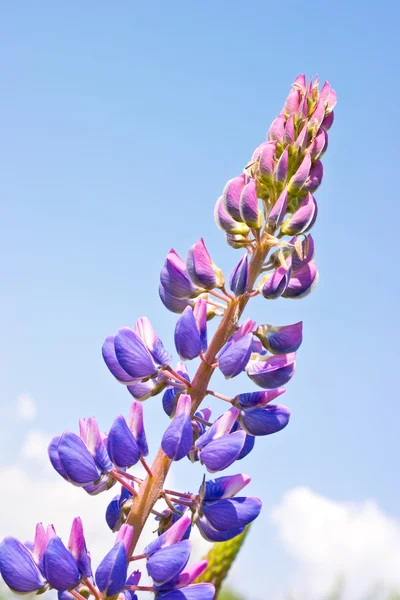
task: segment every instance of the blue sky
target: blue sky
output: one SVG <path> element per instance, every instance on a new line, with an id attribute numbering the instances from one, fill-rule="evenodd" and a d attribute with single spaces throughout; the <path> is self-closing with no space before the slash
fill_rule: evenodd
<path id="1" fill-rule="evenodd" d="M 317 194 L 320 212 L 314 234 L 320 281 L 314 294 L 301 302 L 255 300 L 246 313 L 259 322 L 287 323 L 304 320 L 305 339 L 299 355 L 297 373 L 284 398 L 293 411 L 290 426 L 281 434 L 257 442 L 255 452 L 239 466 L 253 477 L 251 492 L 263 498 L 266 518 L 255 527 L 243 560 L 246 575 L 235 574 L 235 586 L 260 585 L 264 556 L 269 562 L 270 593 L 279 593 L 294 562 L 267 516 L 287 491 L 302 485 L 335 502 L 375 500 L 387 518 L 400 519 L 398 465 L 398 296 L 400 291 L 396 273 L 398 204 L 399 59 L 397 26 L 400 10 L 394 2 L 278 3 L 258 2 L 118 2 L 95 1 L 61 3 L 39 0 L 33 3 L 2 3 L 0 27 L 0 125 L 1 137 L 0 278 L 2 283 L 1 406 L 1 465 L 13 465 L 32 424 L 15 417 L 16 398 L 25 393 L 33 398 L 39 412 L 34 427 L 49 435 L 77 426 L 78 417 L 95 414 L 105 430 L 117 413 L 129 410 L 129 396 L 112 378 L 101 361 L 100 347 L 106 335 L 146 314 L 170 349 L 175 318 L 162 307 L 157 294 L 159 271 L 171 245 L 182 255 L 202 235 L 214 259 L 229 274 L 240 255 L 227 247 L 213 220 L 213 206 L 227 179 L 239 173 L 282 105 L 294 77 L 301 72 L 328 80 L 339 94 L 328 154 L 324 157 L 325 179 Z M 145 404 L 152 449 L 155 453 L 161 432 L 168 424 L 156 398 Z M 248 391 L 245 377 L 226 384 L 221 378 L 216 383 L 220 392 Z M 202 469 L 180 464 L 176 475 L 197 483 Z"/>

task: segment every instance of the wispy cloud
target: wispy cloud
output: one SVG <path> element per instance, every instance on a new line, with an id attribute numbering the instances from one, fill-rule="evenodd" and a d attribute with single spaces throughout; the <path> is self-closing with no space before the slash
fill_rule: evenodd
<path id="1" fill-rule="evenodd" d="M 325 597 L 337 577 L 342 576 L 345 582 L 344 598 L 351 600 L 365 598 L 370 591 L 377 586 L 382 590 L 382 596 L 392 589 L 400 587 L 400 522 L 384 513 L 373 500 L 355 503 L 339 502 L 318 495 L 308 488 L 298 487 L 287 492 L 279 505 L 272 510 L 271 517 L 278 529 L 280 538 L 286 550 L 296 560 L 296 568 L 291 578 L 290 591 L 296 599 L 320 600 Z"/>
<path id="2" fill-rule="evenodd" d="M 37 414 L 37 407 L 35 402 L 32 397 L 28 394 L 22 394 L 18 396 L 16 406 L 16 415 L 18 419 L 26 421 L 30 421 L 34 420 Z"/>

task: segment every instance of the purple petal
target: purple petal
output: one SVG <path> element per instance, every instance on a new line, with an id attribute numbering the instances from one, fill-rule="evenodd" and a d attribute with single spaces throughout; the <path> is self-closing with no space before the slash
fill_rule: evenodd
<path id="1" fill-rule="evenodd" d="M 160 284 L 159 289 L 159 295 L 161 300 L 166 308 L 172 312 L 178 314 L 182 313 L 184 309 L 188 306 L 193 306 L 194 301 L 186 298 L 177 298 L 170 294 L 166 290 L 162 284 Z"/>
<path id="2" fill-rule="evenodd" d="M 243 221 L 251 228 L 256 229 L 260 229 L 262 222 L 262 217 L 258 206 L 257 187 L 257 183 L 256 179 L 251 179 L 248 184 L 245 185 L 242 191 L 240 199 L 240 213 Z"/>
<path id="3" fill-rule="evenodd" d="M 133 379 L 140 379 L 157 374 L 158 367 L 151 354 L 139 336 L 130 328 L 125 327 L 118 330 L 114 343 L 116 356 L 118 361 L 125 371 L 129 373 Z"/>
<path id="4" fill-rule="evenodd" d="M 268 227 L 273 231 L 281 225 L 286 214 L 287 207 L 288 197 L 287 189 L 285 188 L 280 195 L 275 204 L 272 208 L 268 216 Z"/>
<path id="5" fill-rule="evenodd" d="M 196 523 L 201 534 L 203 538 L 210 542 L 220 542 L 227 541 L 235 537 L 243 532 L 244 527 L 239 528 L 221 532 L 212 527 L 208 521 L 204 517 L 199 519 Z"/>
<path id="6" fill-rule="evenodd" d="M 237 419 L 239 414 L 239 409 L 232 407 L 228 410 L 214 422 L 212 426 L 201 436 L 200 436 L 196 442 L 196 447 L 201 448 L 213 440 L 220 438 L 228 434 L 231 430 Z"/>
<path id="7" fill-rule="evenodd" d="M 255 384 L 265 389 L 273 389 L 285 385 L 293 376 L 295 369 L 295 353 L 288 353 L 290 354 L 279 355 L 268 357 L 264 360 L 258 360 L 250 361 L 246 370 L 249 377 Z"/>
<path id="8" fill-rule="evenodd" d="M 67 550 L 59 537 L 53 537 L 49 542 L 43 556 L 43 565 L 45 576 L 49 584 L 56 590 L 66 590 L 74 587 L 79 583 L 81 576 L 76 562 L 71 553 Z"/>
<path id="9" fill-rule="evenodd" d="M 167 293 L 177 298 L 191 298 L 196 296 L 201 290 L 191 282 L 187 272 L 185 263 L 173 249 L 171 249 L 167 256 L 163 267 L 160 274 L 160 278 L 161 284 Z"/>
<path id="10" fill-rule="evenodd" d="M 196 321 L 191 307 L 187 307 L 179 318 L 176 324 L 174 338 L 177 351 L 181 358 L 190 360 L 195 358 L 200 354 L 201 346 L 200 334 L 198 330 Z"/>
<path id="11" fill-rule="evenodd" d="M 231 465 L 236 460 L 242 449 L 245 441 L 246 435 L 244 431 L 238 431 L 236 432 L 217 439 L 211 442 L 201 450 L 200 455 L 201 462 L 204 464 L 209 472 L 215 472 L 223 470 Z"/>
<path id="12" fill-rule="evenodd" d="M 126 551 L 127 557 L 132 542 L 133 536 L 133 528 L 131 525 L 127 524 L 123 524 L 120 529 L 116 537 L 115 544 L 118 544 L 119 542 L 123 543 Z"/>
<path id="13" fill-rule="evenodd" d="M 238 341 L 232 344 L 228 342 L 220 351 L 217 355 L 218 367 L 227 379 L 236 376 L 244 370 L 250 358 L 252 350 L 252 345 L 253 337 L 251 333 L 248 333 Z"/>
<path id="14" fill-rule="evenodd" d="M 147 562 L 147 569 L 148 573 L 156 585 L 160 586 L 164 584 L 179 575 L 186 565 L 190 556 L 192 545 L 191 540 L 185 540 L 161 549 L 150 556 Z"/>
<path id="15" fill-rule="evenodd" d="M 274 354 L 287 354 L 298 350 L 302 342 L 302 335 L 303 323 L 299 322 L 294 324 L 283 326 L 261 325 L 257 328 L 256 334 L 261 341 L 264 347 L 270 352 Z"/>
<path id="16" fill-rule="evenodd" d="M 259 172 L 263 182 L 273 184 L 274 179 L 275 155 L 277 143 L 276 141 L 272 141 L 265 144 L 260 154 L 259 161 Z"/>
<path id="17" fill-rule="evenodd" d="M 268 134 L 268 140 L 270 141 L 275 140 L 279 142 L 283 141 L 286 120 L 285 116 L 281 114 L 277 117 L 275 119 L 271 125 Z"/>
<path id="18" fill-rule="evenodd" d="M 248 226 L 241 222 L 236 221 L 227 211 L 223 203 L 222 196 L 217 201 L 214 211 L 214 218 L 216 223 L 218 227 L 227 233 L 237 235 L 246 235 L 249 231 Z"/>
<path id="19" fill-rule="evenodd" d="M 284 223 L 281 228 L 281 232 L 286 235 L 298 235 L 307 232 L 311 227 L 315 220 L 315 214 L 317 210 L 317 205 L 315 199 L 310 192 L 305 197 L 301 199 L 296 210 Z"/>
<path id="20" fill-rule="evenodd" d="M 314 193 L 318 188 L 322 182 L 323 176 L 324 171 L 322 162 L 318 159 L 312 164 L 310 171 L 309 176 L 303 188 L 302 192 L 307 192 Z M 310 224 L 309 228 L 312 226 Z"/>
<path id="21" fill-rule="evenodd" d="M 288 424 L 290 417 L 290 411 L 286 406 L 280 405 L 269 405 L 264 407 L 242 412 L 240 420 L 243 428 L 250 434 L 256 436 L 270 435 L 283 429 Z"/>
<path id="22" fill-rule="evenodd" d="M 62 469 L 70 482 L 76 485 L 81 485 L 93 482 L 98 479 L 101 474 L 97 467 L 94 459 L 84 443 L 79 436 L 72 432 L 66 431 L 60 437 L 58 445 L 58 453 Z"/>
<path id="23" fill-rule="evenodd" d="M 288 191 L 291 195 L 293 193 L 295 194 L 299 192 L 305 184 L 310 172 L 311 164 L 311 157 L 308 151 L 305 155 L 303 160 L 296 172 L 290 180 L 288 186 Z"/>
<path id="24" fill-rule="evenodd" d="M 207 302 L 205 299 L 199 298 L 196 303 L 193 312 L 199 333 L 200 334 L 201 350 L 204 353 L 207 349 Z"/>
<path id="25" fill-rule="evenodd" d="M 235 399 L 238 404 L 242 410 L 250 410 L 254 408 L 259 407 L 265 406 L 285 392 L 285 387 L 280 387 L 280 388 L 269 390 L 264 391 L 239 394 Z"/>
<path id="26" fill-rule="evenodd" d="M 240 198 L 241 194 L 246 182 L 245 180 L 245 176 L 242 174 L 228 181 L 224 189 L 222 197 L 224 206 L 228 214 L 236 221 L 241 222 L 242 220 L 239 207 L 240 203 Z"/>
<path id="27" fill-rule="evenodd" d="M 103 358 L 106 364 L 110 371 L 119 382 L 125 383 L 132 382 L 132 376 L 127 373 L 121 366 L 118 361 L 116 356 L 114 342 L 116 337 L 109 335 L 105 340 L 102 347 L 102 352 Z"/>
<path id="28" fill-rule="evenodd" d="M 308 132 L 309 128 L 308 121 L 306 120 L 303 127 L 296 140 L 295 144 L 295 148 L 300 151 L 300 153 L 304 152 L 307 146 L 308 142 Z"/>
<path id="29" fill-rule="evenodd" d="M 291 269 L 281 266 L 274 271 L 269 275 L 265 276 L 260 282 L 258 288 L 266 299 L 276 299 L 280 297 L 286 288 L 289 280 Z"/>
<path id="30" fill-rule="evenodd" d="M 97 420 L 93 417 L 86 419 L 80 419 L 80 430 L 81 434 L 80 436 L 91 454 L 96 461 L 103 472 L 109 472 L 112 468 L 112 464 L 109 457 L 101 434 L 98 425 Z"/>
<path id="31" fill-rule="evenodd" d="M 140 455 L 139 449 L 136 441 L 123 415 L 119 415 L 115 419 L 109 433 L 107 443 L 107 447 L 110 458 L 115 465 L 120 468 L 125 468 L 134 465 L 139 461 Z"/>
<path id="32" fill-rule="evenodd" d="M 189 566 L 185 568 L 181 573 L 178 578 L 174 584 L 174 586 L 178 588 L 187 586 L 193 582 L 204 572 L 208 565 L 208 561 L 204 560 Z"/>
<path id="33" fill-rule="evenodd" d="M 39 590 L 47 583 L 42 575 L 34 560 L 31 552 L 23 544 L 13 537 L 5 537 L 0 545 L 0 572 L 5 582 L 14 592 L 21 593 L 31 593 Z"/>
<path id="34" fill-rule="evenodd" d="M 156 539 L 146 546 L 143 553 L 148 557 L 162 548 L 175 544 L 181 541 L 191 526 L 191 518 L 188 516 L 182 516 L 179 520 L 174 523 L 171 527 Z"/>
<path id="35" fill-rule="evenodd" d="M 68 545 L 68 549 L 74 558 L 81 574 L 85 577 L 92 577 L 91 562 L 87 551 L 81 518 L 78 517 L 73 520 Z"/>
<path id="36" fill-rule="evenodd" d="M 262 507 L 262 503 L 258 498 L 252 497 L 243 497 L 239 498 L 234 498 L 226 499 L 204 504 L 203 509 L 203 513 L 212 526 L 219 531 L 229 531 L 233 529 L 237 529 L 245 526 L 254 520 L 259 514 Z"/>
<path id="37" fill-rule="evenodd" d="M 300 268 L 310 262 L 314 257 L 314 241 L 311 234 L 304 237 L 301 241 L 301 259 L 298 255 L 297 251 L 292 254 L 292 271 L 293 273 L 297 272 Z M 297 247 L 297 242 L 298 238 L 296 237 L 289 241 Z"/>
<path id="38" fill-rule="evenodd" d="M 297 112 L 299 107 L 301 98 L 299 89 L 293 87 L 290 92 L 285 102 L 284 107 L 284 112 L 286 116 L 288 116 L 293 113 Z"/>
<path id="39" fill-rule="evenodd" d="M 97 568 L 95 575 L 96 584 L 103 596 L 110 597 L 120 593 L 125 585 L 127 577 L 127 557 L 124 543 L 121 541 L 114 546 L 108 553 Z"/>
<path id="40" fill-rule="evenodd" d="M 166 414 L 171 417 L 174 411 L 175 407 L 175 401 L 177 395 L 180 390 L 174 387 L 169 387 L 163 394 L 162 402 L 163 408 Z"/>
<path id="41" fill-rule="evenodd" d="M 172 460 L 178 461 L 185 457 L 189 452 L 193 443 L 193 433 L 190 414 L 191 404 L 191 400 L 190 396 L 186 394 L 182 394 L 179 398 L 176 409 L 174 418 L 165 432 L 162 439 L 162 448 L 166 455 Z"/>
<path id="42" fill-rule="evenodd" d="M 161 341 L 155 333 L 150 321 L 147 317 L 142 317 L 136 321 L 135 328 L 135 332 L 142 340 L 147 348 L 150 352 L 157 363 L 162 366 L 170 364 L 172 357 L 165 349 Z"/>
<path id="43" fill-rule="evenodd" d="M 187 272 L 192 282 L 196 285 L 205 289 L 211 290 L 216 287 L 221 287 L 224 283 L 224 278 L 221 270 L 217 268 L 213 262 L 202 237 L 197 243 L 192 246 L 189 250 L 187 258 Z"/>
<path id="44" fill-rule="evenodd" d="M 285 150 L 284 150 L 279 159 L 275 169 L 275 182 L 280 184 L 280 190 L 285 183 L 288 174 L 289 160 L 289 146 L 286 146 Z"/>
<path id="45" fill-rule="evenodd" d="M 235 295 L 239 296 L 245 293 L 247 289 L 248 283 L 249 268 L 248 257 L 247 251 L 246 253 L 239 262 L 234 269 L 231 275 L 230 280 L 230 288 Z"/>
<path id="46" fill-rule="evenodd" d="M 243 447 L 238 457 L 237 458 L 238 461 L 243 459 L 244 458 L 253 450 L 255 443 L 255 437 L 251 435 L 247 434 L 245 440 Z"/>
<path id="47" fill-rule="evenodd" d="M 158 377 L 150 379 L 144 382 L 137 382 L 133 384 L 127 386 L 127 389 L 134 398 L 138 400 L 143 401 L 159 393 L 166 387 L 167 383 L 163 376 L 158 376 Z"/>
<path id="48" fill-rule="evenodd" d="M 296 271 L 290 279 L 287 287 L 284 293 L 284 297 L 288 298 L 297 299 L 303 298 L 312 292 L 316 287 L 319 277 L 319 276 L 314 259 Z"/>
<path id="49" fill-rule="evenodd" d="M 294 119 L 294 114 L 291 114 L 288 119 L 286 123 L 285 129 L 284 140 L 283 140 L 285 144 L 289 144 L 289 145 L 294 143 L 295 136 Z"/>
<path id="50" fill-rule="evenodd" d="M 220 477 L 213 480 L 210 480 L 205 483 L 204 502 L 207 502 L 224 499 L 233 497 L 245 487 L 252 480 L 247 474 L 236 474 L 236 475 Z M 199 494 L 201 489 L 200 487 Z"/>
<path id="51" fill-rule="evenodd" d="M 176 590 L 169 591 L 165 593 L 161 593 L 157 596 L 159 600 L 213 600 L 215 596 L 215 589 L 213 585 L 208 583 L 199 583 L 201 584 L 196 584 Z"/>
<path id="52" fill-rule="evenodd" d="M 141 458 L 147 456 L 149 452 L 148 447 L 144 426 L 143 413 L 143 408 L 142 403 L 133 401 L 131 405 L 129 414 L 128 419 L 128 425 L 133 434 L 137 444 Z"/>
<path id="53" fill-rule="evenodd" d="M 328 143 L 328 135 L 324 129 L 321 129 L 312 142 L 309 149 L 311 157 L 313 161 L 320 157 L 326 150 Z"/>
<path id="54" fill-rule="evenodd" d="M 41 522 L 36 525 L 34 542 L 32 548 L 32 554 L 35 561 L 38 565 L 41 563 L 43 554 L 49 540 L 47 537 L 46 532 Z"/>

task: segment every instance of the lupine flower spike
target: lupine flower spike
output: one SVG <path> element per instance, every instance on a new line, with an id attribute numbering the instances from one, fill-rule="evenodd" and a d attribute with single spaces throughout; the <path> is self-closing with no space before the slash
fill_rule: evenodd
<path id="1" fill-rule="evenodd" d="M 226 475 L 219 473 L 241 461 L 252 451 L 256 437 L 264 437 L 283 431 L 290 421 L 290 408 L 276 401 L 290 388 L 303 338 L 303 322 L 279 325 L 242 318 L 244 309 L 257 294 L 268 300 L 305 298 L 315 287 L 319 279 L 311 230 L 319 216 L 316 196 L 324 176 L 322 159 L 328 147 L 328 132 L 333 124 L 336 95 L 329 83 L 308 82 L 302 74 L 294 82 L 279 114 L 273 121 L 265 140 L 257 146 L 242 170 L 224 185 L 213 212 L 217 226 L 224 232 L 229 247 L 241 250 L 228 279 L 214 262 L 202 237 L 190 247 L 184 260 L 173 248 L 168 252 L 160 273 L 159 296 L 164 306 L 177 316 L 174 334 L 175 349 L 180 360 L 174 369 L 172 355 L 167 351 L 147 317 L 139 318 L 133 326 L 125 326 L 105 339 L 102 349 L 103 360 L 113 377 L 127 389 L 134 401 L 107 425 L 107 432 L 102 432 L 95 416 L 79 420 L 79 432 L 65 431 L 53 437 L 48 448 L 49 461 L 62 479 L 92 495 L 103 493 L 118 484 L 118 494 L 111 494 L 105 516 L 106 525 L 115 533 L 113 545 L 93 570 L 80 518 L 74 519 L 67 544 L 57 535 L 54 527 L 37 524 L 33 542 L 23 542 L 9 535 L 0 544 L 0 571 L 5 583 L 13 592 L 41 594 L 54 588 L 60 600 L 108 599 L 139 600 L 142 592 L 151 592 L 157 600 L 213 600 L 216 593 L 208 572 L 207 560 L 189 564 L 192 545 L 191 536 L 195 527 L 206 540 L 219 544 L 245 534 L 245 528 L 257 518 L 262 507 L 259 497 L 239 495 L 250 482 L 248 474 Z M 166 476 L 175 461 L 196 462 L 203 475 L 194 491 L 187 491 L 183 481 L 178 491 L 166 488 Z M 165 423 L 159 451 L 148 447 L 144 424 L 144 401 L 153 397 Z M 211 384 L 214 371 L 220 371 L 226 379 L 237 378 L 237 394 L 230 399 Z M 144 526 L 153 517 L 154 539 L 139 553 L 135 548 Z M 222 401 L 214 417 L 206 402 L 209 395 Z M 209 319 L 219 320 L 215 334 L 210 339 Z M 186 365 L 197 359 L 197 369 Z M 144 572 L 151 581 L 142 585 Z M 153 463 L 146 463 L 150 453 Z"/>

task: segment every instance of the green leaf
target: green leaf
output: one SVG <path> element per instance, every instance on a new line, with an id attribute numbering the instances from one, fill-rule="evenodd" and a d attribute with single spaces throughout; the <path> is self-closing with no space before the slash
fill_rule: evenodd
<path id="1" fill-rule="evenodd" d="M 248 524 L 243 533 L 226 542 L 215 542 L 205 558 L 208 562 L 208 567 L 199 577 L 195 582 L 206 582 L 211 583 L 215 586 L 216 592 L 215 598 L 219 600 L 243 600 L 237 596 L 231 594 L 233 592 L 224 591 L 220 592 L 222 584 L 227 576 L 232 564 L 240 550 L 248 533 L 250 527 Z"/>

